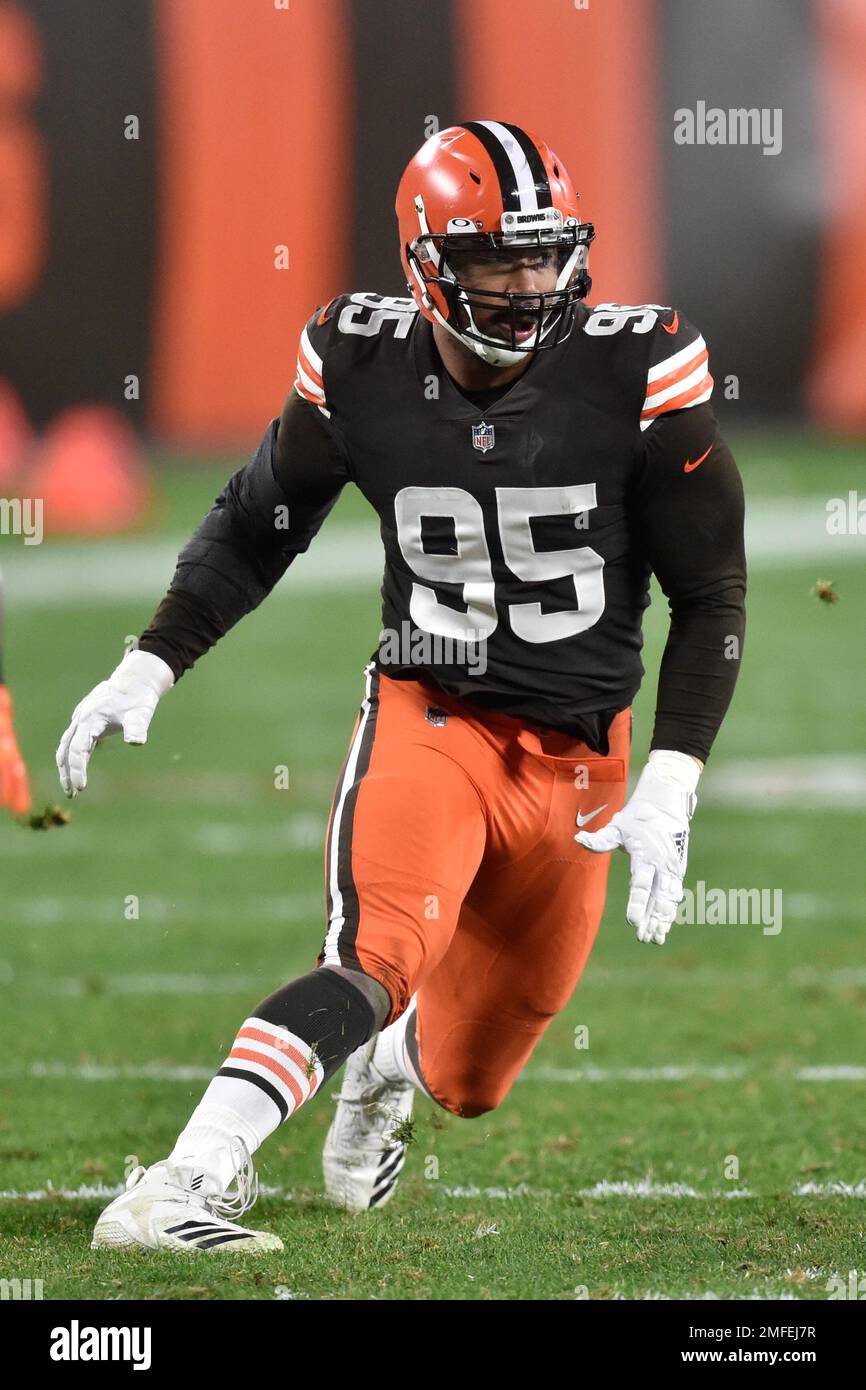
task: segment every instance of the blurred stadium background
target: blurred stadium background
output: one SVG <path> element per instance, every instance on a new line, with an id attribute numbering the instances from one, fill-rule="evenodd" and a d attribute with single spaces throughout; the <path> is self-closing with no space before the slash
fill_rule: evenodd
<path id="1" fill-rule="evenodd" d="M 483 115 L 515 121 L 545 136 L 568 165 L 596 231 L 592 301 L 674 303 L 708 339 L 720 421 L 746 477 L 751 615 L 741 682 L 703 783 L 687 883 L 782 893 L 783 925 L 682 925 L 660 954 L 635 945 L 623 919 L 625 862 L 614 864 L 605 924 L 584 981 L 503 1109 L 469 1126 L 421 1106 L 418 1150 L 395 1205 L 367 1232 L 319 1203 L 319 1150 L 329 1118 L 326 1102 L 304 1112 L 263 1151 L 262 1181 L 279 1191 L 267 1216 L 288 1244 L 266 1275 L 191 1274 L 167 1257 L 138 1270 L 89 1256 L 88 1227 L 131 1153 L 150 1161 L 166 1150 L 248 1006 L 313 961 L 322 935 L 321 837 L 378 624 L 377 523 L 361 497 L 347 495 L 278 591 L 165 699 L 145 751 L 105 746 L 69 825 L 45 835 L 0 823 L 0 1264 L 46 1279 L 46 1296 L 271 1297 L 275 1281 L 303 1296 L 534 1297 L 767 1294 L 824 1297 L 831 1272 L 862 1265 L 866 969 L 863 958 L 864 636 L 866 497 L 866 12 L 856 0 L 440 0 L 423 6 L 392 0 L 0 0 L 0 497 L 44 499 L 43 544 L 0 534 L 6 605 L 4 661 L 38 806 L 59 799 L 52 754 L 73 705 L 118 662 L 126 635 L 142 631 L 170 579 L 177 550 L 272 418 L 293 381 L 297 334 L 313 307 L 348 289 L 403 293 L 392 199 L 403 164 L 432 129 Z M 698 107 L 781 112 L 782 148 L 676 143 L 676 112 Z M 634 764 L 646 753 L 666 614 L 658 596 L 647 618 L 647 679 L 636 709 Z M 817 580 L 833 581 L 838 604 L 814 597 Z M 590 1051 L 575 1051 L 576 1026 L 589 1027 Z M 280 765 L 291 772 L 288 792 L 273 785 Z"/>

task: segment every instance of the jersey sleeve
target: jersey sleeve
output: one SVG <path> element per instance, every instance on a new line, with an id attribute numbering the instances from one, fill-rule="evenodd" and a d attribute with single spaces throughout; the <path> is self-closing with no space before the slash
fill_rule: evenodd
<path id="1" fill-rule="evenodd" d="M 637 527 L 647 559 L 669 602 L 671 623 L 660 669 L 655 725 L 651 747 L 687 752 L 705 762 L 726 713 L 738 675 L 745 630 L 746 567 L 743 532 L 744 502 L 741 478 L 730 450 L 720 433 L 710 404 L 705 401 L 690 409 L 680 409 L 663 415 L 654 429 L 644 436 L 634 495 Z"/>
<path id="2" fill-rule="evenodd" d="M 710 400 L 714 382 L 709 371 L 707 346 L 701 333 L 675 309 L 664 309 L 660 314 L 652 333 L 644 399 L 640 419 L 640 429 L 645 431 L 663 416 L 702 404 Z"/>
<path id="3" fill-rule="evenodd" d="M 317 408 L 326 419 L 331 420 L 331 409 L 328 398 L 328 388 L 331 383 L 326 384 L 326 361 L 335 326 L 335 315 L 346 296 L 337 296 L 326 305 L 315 310 L 302 331 L 299 340 L 294 388 L 297 393 Z"/>

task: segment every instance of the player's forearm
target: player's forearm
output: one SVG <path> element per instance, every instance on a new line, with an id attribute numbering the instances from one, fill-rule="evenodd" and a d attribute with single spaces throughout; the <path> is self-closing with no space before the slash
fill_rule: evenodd
<path id="1" fill-rule="evenodd" d="M 744 590 L 737 581 L 732 581 L 730 588 L 717 594 L 709 605 L 688 607 L 683 611 L 674 611 L 660 669 L 655 722 L 651 749 L 668 749 L 686 753 L 705 764 L 731 701 L 739 672 L 745 629 Z"/>
<path id="2" fill-rule="evenodd" d="M 221 617 L 208 602 L 195 595 L 171 589 L 163 598 L 149 626 L 140 637 L 139 648 L 160 658 L 169 666 L 176 681 L 229 630 Z"/>
<path id="3" fill-rule="evenodd" d="M 171 588 L 206 599 L 229 627 L 263 600 L 297 553 L 308 543 L 301 516 L 291 516 L 290 500 L 273 475 L 273 458 L 278 421 L 272 421 L 251 461 L 231 477 L 179 557 Z"/>
<path id="4" fill-rule="evenodd" d="M 641 515 L 652 567 L 670 603 L 671 624 L 659 674 L 657 706 L 652 748 L 684 752 L 705 763 L 730 703 L 739 672 L 745 629 L 746 568 L 744 542 L 744 499 L 741 479 L 730 449 L 719 433 L 708 405 L 665 420 L 648 440 Z"/>

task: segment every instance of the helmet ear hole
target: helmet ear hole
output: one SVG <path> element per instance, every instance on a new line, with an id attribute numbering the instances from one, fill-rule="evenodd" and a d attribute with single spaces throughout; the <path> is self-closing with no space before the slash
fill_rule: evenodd
<path id="1" fill-rule="evenodd" d="M 474 170 L 470 169 L 469 174 L 470 178 L 477 184 L 480 185 L 482 181 L 480 175 Z"/>

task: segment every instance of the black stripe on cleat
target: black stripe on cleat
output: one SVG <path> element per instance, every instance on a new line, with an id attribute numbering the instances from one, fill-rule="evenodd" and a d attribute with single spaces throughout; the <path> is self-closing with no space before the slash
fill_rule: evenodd
<path id="1" fill-rule="evenodd" d="M 391 1191 L 395 1184 L 396 1179 L 389 1182 L 372 1196 L 369 1203 L 369 1209 L 371 1209 L 381 1202 L 387 1194 Z"/>
<path id="2" fill-rule="evenodd" d="M 393 1172 L 405 1159 L 405 1149 L 401 1147 L 396 1150 L 396 1152 L 390 1151 L 385 1153 L 381 1161 L 377 1172 L 376 1185 L 384 1178 Z"/>

